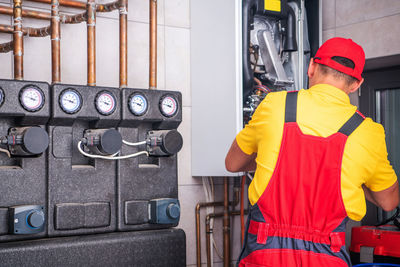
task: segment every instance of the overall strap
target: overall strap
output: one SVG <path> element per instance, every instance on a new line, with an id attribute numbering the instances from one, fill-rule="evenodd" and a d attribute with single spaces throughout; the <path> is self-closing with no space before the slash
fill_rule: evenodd
<path id="1" fill-rule="evenodd" d="M 286 97 L 285 114 L 285 123 L 290 122 L 296 122 L 297 112 L 297 105 L 298 91 L 290 91 L 292 92 L 288 92 Z"/>
<path id="2" fill-rule="evenodd" d="M 350 135 L 364 120 L 364 118 L 357 110 L 344 125 L 337 131 L 347 136 L 351 136 Z"/>

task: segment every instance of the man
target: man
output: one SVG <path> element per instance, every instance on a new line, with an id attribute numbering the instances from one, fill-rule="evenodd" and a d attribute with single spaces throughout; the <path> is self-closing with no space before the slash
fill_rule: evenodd
<path id="1" fill-rule="evenodd" d="M 261 266 L 282 267 L 302 266 L 329 267 L 351 266 L 350 260 L 345 248 L 345 225 L 348 219 L 361 220 L 366 211 L 365 198 L 387 211 L 394 209 L 399 203 L 399 192 L 396 174 L 387 159 L 387 152 L 383 127 L 368 118 L 364 118 L 349 101 L 348 94 L 356 91 L 364 81 L 361 75 L 365 62 L 364 50 L 350 39 L 332 38 L 323 44 L 309 64 L 308 73 L 310 89 L 287 93 L 286 91 L 271 93 L 260 104 L 249 123 L 236 137 L 226 157 L 226 167 L 228 171 L 235 172 L 256 170 L 254 178 L 249 187 L 249 200 L 252 205 L 248 220 L 244 246 L 240 257 L 239 266 Z"/>

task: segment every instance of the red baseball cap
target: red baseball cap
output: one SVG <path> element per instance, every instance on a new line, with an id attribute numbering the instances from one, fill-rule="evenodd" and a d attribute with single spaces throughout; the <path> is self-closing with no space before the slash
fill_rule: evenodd
<path id="1" fill-rule="evenodd" d="M 325 65 L 360 80 L 362 79 L 361 75 L 365 64 L 365 54 L 363 48 L 352 40 L 338 37 L 334 37 L 326 41 L 318 50 L 313 60 L 317 63 Z M 354 69 L 343 65 L 331 59 L 335 56 L 343 57 L 349 59 L 353 61 L 355 65 Z"/>

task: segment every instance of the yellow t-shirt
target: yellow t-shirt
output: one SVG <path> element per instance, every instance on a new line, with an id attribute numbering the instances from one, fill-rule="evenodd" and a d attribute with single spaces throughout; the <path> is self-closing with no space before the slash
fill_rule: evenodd
<path id="1" fill-rule="evenodd" d="M 381 124 L 373 122 L 370 118 L 366 118 L 356 130 L 348 137 L 344 151 L 341 174 L 341 190 L 345 208 L 349 217 L 354 220 L 360 220 L 364 217 L 366 210 L 365 198 L 362 186 L 364 184 L 373 191 L 381 191 L 393 185 L 397 180 L 396 175 L 387 158 L 387 152 L 384 129 Z M 256 203 L 264 191 L 271 177 L 277 161 L 283 132 L 285 109 L 286 91 L 269 93 L 257 109 L 248 125 L 237 135 L 236 140 L 241 150 L 247 154 L 257 153 L 257 168 L 254 178 L 249 187 L 249 199 L 252 206 Z M 297 114 L 297 122 L 303 134 L 325 137 L 337 132 L 356 110 L 355 106 L 351 105 L 348 95 L 341 90 L 333 86 L 325 84 L 318 84 L 307 90 L 300 90 L 298 97 Z"/>

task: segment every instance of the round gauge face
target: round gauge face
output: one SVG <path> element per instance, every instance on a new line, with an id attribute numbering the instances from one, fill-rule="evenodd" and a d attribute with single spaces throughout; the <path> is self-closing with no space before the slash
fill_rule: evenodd
<path id="1" fill-rule="evenodd" d="M 43 107 L 45 100 L 44 94 L 42 90 L 39 88 L 33 85 L 28 85 L 21 89 L 20 93 L 19 94 L 19 99 L 21 104 L 24 109 L 30 112 L 35 112 L 39 110 Z"/>
<path id="2" fill-rule="evenodd" d="M 5 97 L 4 92 L 0 86 L 0 107 L 1 107 L 4 101 Z"/>
<path id="3" fill-rule="evenodd" d="M 135 93 L 130 96 L 128 105 L 131 112 L 133 114 L 137 116 L 141 116 L 141 115 L 145 114 L 148 108 L 148 104 L 147 100 L 145 96 L 139 93 Z"/>
<path id="4" fill-rule="evenodd" d="M 70 88 L 68 88 L 61 92 L 60 96 L 59 97 L 59 103 L 61 108 L 64 112 L 69 114 L 73 114 L 77 112 L 81 109 L 82 105 L 82 98 L 79 92 L 74 89 Z"/>
<path id="5" fill-rule="evenodd" d="M 162 97 L 160 101 L 160 110 L 163 115 L 167 117 L 171 117 L 175 115 L 177 112 L 178 108 L 178 104 L 176 100 L 173 96 L 167 95 L 163 97 Z"/>
<path id="6" fill-rule="evenodd" d="M 95 104 L 97 111 L 103 115 L 109 115 L 113 113 L 115 111 L 116 107 L 116 100 L 114 96 L 111 92 L 107 91 L 102 91 L 96 95 Z"/>

